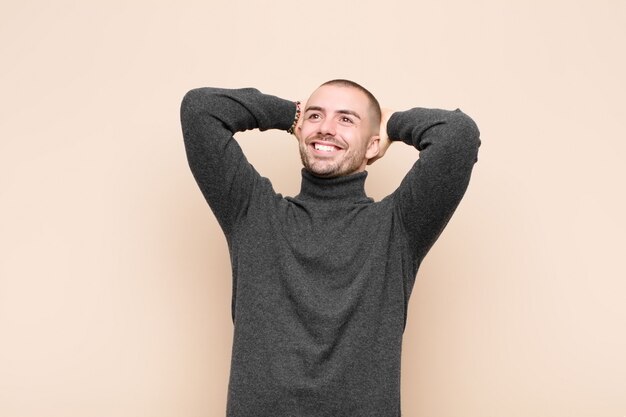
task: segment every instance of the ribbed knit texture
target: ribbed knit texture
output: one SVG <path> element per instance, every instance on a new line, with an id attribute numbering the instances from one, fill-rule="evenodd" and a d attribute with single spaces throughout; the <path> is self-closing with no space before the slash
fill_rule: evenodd
<path id="1" fill-rule="evenodd" d="M 283 198 L 246 160 L 232 133 L 251 128 L 288 130 L 296 108 L 292 102 L 262 94 L 253 89 L 231 90 L 205 88 L 190 91 L 183 101 L 181 116 L 189 163 L 196 180 L 223 229 L 229 245 L 233 274 L 233 305 L 234 337 L 227 409 L 228 417 L 398 417 L 400 413 L 400 369 L 401 345 L 408 302 L 420 262 L 445 226 L 465 191 L 480 142 L 475 124 L 464 113 L 422 109 L 394 113 L 387 128 L 391 136 L 421 149 L 420 158 L 395 192 L 378 203 L 367 197 L 364 188 L 367 172 L 331 179 L 318 178 L 303 169 L 300 195 Z"/>

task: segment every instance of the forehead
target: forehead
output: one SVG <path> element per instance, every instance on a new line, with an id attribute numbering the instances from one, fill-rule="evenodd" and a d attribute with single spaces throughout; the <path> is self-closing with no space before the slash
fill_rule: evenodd
<path id="1" fill-rule="evenodd" d="M 362 115 L 366 114 L 368 107 L 368 98 L 363 92 L 353 87 L 330 85 L 326 85 L 320 87 L 313 92 L 307 102 L 307 107 L 312 106 L 318 106 L 328 111 L 341 110 L 352 110 L 357 112 Z"/>

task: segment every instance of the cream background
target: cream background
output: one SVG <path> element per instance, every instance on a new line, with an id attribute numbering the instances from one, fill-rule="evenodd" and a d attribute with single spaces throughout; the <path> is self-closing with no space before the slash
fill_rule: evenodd
<path id="1" fill-rule="evenodd" d="M 186 165 L 178 117 L 179 102 L 188 89 L 208 85 L 227 87 L 252 86 L 290 99 L 304 98 L 320 82 L 339 76 L 354 79 L 372 90 L 386 106 L 403 109 L 414 105 L 464 109 L 481 127 L 483 144 L 470 188 L 459 210 L 423 265 L 412 297 L 403 353 L 403 415 L 439 417 L 626 416 L 626 307 L 624 157 L 626 149 L 625 75 L 626 3 L 620 0 L 580 1 L 355 1 L 323 0 L 312 2 L 192 1 L 177 5 L 163 1 L 64 1 L 2 1 L 0 10 L 0 417 L 224 416 L 232 326 L 230 319 L 230 273 L 225 242 Z M 251 162 L 285 194 L 296 194 L 300 182 L 297 148 L 285 133 L 243 134 L 239 140 Z M 370 170 L 368 192 L 378 199 L 393 190 L 418 154 L 399 143 Z"/>

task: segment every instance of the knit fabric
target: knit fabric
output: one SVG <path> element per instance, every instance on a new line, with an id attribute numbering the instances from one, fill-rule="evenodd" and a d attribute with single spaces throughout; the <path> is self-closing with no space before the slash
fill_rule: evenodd
<path id="1" fill-rule="evenodd" d="M 234 90 L 203 88 L 190 91 L 182 101 L 181 118 L 188 160 L 194 176 L 225 234 L 231 257 L 233 286 L 232 305 L 234 336 L 227 406 L 227 417 L 400 417 L 400 371 L 401 345 L 410 293 L 421 261 L 442 231 L 465 192 L 480 142 L 477 126 L 463 112 L 417 108 L 393 114 L 388 124 L 389 136 L 420 149 L 419 158 L 397 189 L 378 203 L 367 197 L 364 188 L 367 172 L 329 179 L 319 178 L 303 169 L 301 191 L 296 197 L 285 197 L 275 192 L 269 180 L 259 175 L 243 154 L 232 134 L 248 129 L 290 129 L 295 112 L 295 103 L 251 89 Z"/>

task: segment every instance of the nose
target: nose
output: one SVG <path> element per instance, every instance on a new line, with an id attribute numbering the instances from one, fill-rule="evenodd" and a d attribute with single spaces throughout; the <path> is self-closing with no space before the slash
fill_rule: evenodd
<path id="1" fill-rule="evenodd" d="M 332 118 L 328 118 L 328 117 L 323 119 L 319 125 L 319 131 L 321 135 L 335 136 L 335 122 Z"/>

